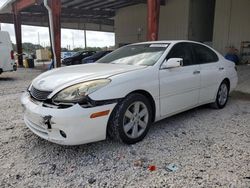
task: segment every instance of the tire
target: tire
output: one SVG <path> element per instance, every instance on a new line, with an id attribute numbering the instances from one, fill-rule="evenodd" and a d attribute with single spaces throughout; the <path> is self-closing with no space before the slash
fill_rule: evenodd
<path id="1" fill-rule="evenodd" d="M 81 64 L 81 61 L 75 61 L 74 64 L 75 65 Z"/>
<path id="2" fill-rule="evenodd" d="M 212 103 L 212 107 L 216 108 L 217 109 L 221 109 L 225 107 L 227 103 L 229 96 L 229 85 L 227 81 L 226 83 L 225 79 L 220 85 L 217 93 L 216 99 L 214 103 Z"/>
<path id="3" fill-rule="evenodd" d="M 109 120 L 107 132 L 109 137 L 114 140 L 120 141 L 127 144 L 133 144 L 138 142 L 142 140 L 146 135 L 149 129 L 152 122 L 152 109 L 150 104 L 147 98 L 143 95 L 136 93 L 134 93 L 129 95 L 123 100 L 117 104 L 111 115 Z"/>

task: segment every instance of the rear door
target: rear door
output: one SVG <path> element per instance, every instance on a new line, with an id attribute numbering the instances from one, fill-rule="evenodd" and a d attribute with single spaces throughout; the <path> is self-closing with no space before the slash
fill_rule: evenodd
<path id="1" fill-rule="evenodd" d="M 164 116 L 174 114 L 197 105 L 198 104 L 200 84 L 200 66 L 196 64 L 194 59 L 192 49 L 189 43 L 179 43 L 174 46 L 170 51 L 166 58 L 167 60 L 171 58 L 183 58 L 183 66 L 174 68 L 160 70 L 159 76 L 160 82 L 160 96 L 161 116 Z"/>
<path id="2" fill-rule="evenodd" d="M 219 85 L 218 81 L 221 79 L 219 78 L 223 76 L 220 74 L 224 71 L 223 70 L 219 65 L 219 59 L 216 53 L 212 50 L 204 45 L 198 44 L 193 43 L 192 45 L 196 60 L 196 64 L 200 64 L 201 70 L 201 87 L 200 92 L 199 103 L 204 103 L 211 102 L 214 98 L 217 92 Z"/>

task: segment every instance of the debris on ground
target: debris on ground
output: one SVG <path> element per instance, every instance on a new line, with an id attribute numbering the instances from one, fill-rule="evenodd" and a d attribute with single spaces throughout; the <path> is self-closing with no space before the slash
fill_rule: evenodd
<path id="1" fill-rule="evenodd" d="M 154 165 L 149 165 L 148 168 L 149 171 L 156 171 L 156 166 Z"/>
<path id="2" fill-rule="evenodd" d="M 166 166 L 166 170 L 171 172 L 175 172 L 179 169 L 177 165 L 175 164 L 170 164 Z"/>
<path id="3" fill-rule="evenodd" d="M 143 161 L 141 160 L 138 160 L 134 161 L 134 166 L 137 167 L 142 167 L 143 165 Z"/>
<path id="4" fill-rule="evenodd" d="M 152 186 L 157 187 L 186 187 L 190 188 L 207 187 L 250 188 L 250 169 L 249 165 L 250 147 L 249 141 L 250 135 L 250 98 L 243 98 L 232 94 L 226 107 L 221 110 L 214 110 L 206 106 L 199 107 L 166 119 L 152 125 L 147 135 L 143 141 L 130 146 L 109 140 L 77 146 L 63 146 L 51 143 L 38 137 L 27 128 L 23 120 L 23 113 L 20 98 L 33 78 L 42 72 L 35 69 L 24 69 L 20 68 L 17 72 L 0 74 L 0 188 L 15 187 L 58 187 L 62 188 L 75 187 L 135 187 L 146 188 Z M 179 168 L 176 172 L 166 170 L 171 162 Z M 148 166 L 155 166 L 156 170 L 151 172 L 154 168 Z M 239 71 L 239 76 L 243 75 Z M 248 71 L 250 72 L 250 65 Z"/>
<path id="5" fill-rule="evenodd" d="M 92 184 L 96 182 L 96 179 L 94 178 L 90 178 L 89 180 L 88 178 L 88 183 L 91 184 Z"/>

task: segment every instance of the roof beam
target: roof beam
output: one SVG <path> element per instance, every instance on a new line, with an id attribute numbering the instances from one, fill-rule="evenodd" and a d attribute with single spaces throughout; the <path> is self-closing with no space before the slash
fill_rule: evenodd
<path id="1" fill-rule="evenodd" d="M 74 8 L 74 9 L 67 8 L 63 8 L 62 10 L 63 14 L 70 14 L 85 15 L 95 15 L 106 16 L 111 17 L 115 16 L 115 12 L 111 11 L 97 10 L 90 10 L 78 9 Z"/>
<path id="2" fill-rule="evenodd" d="M 78 8 L 82 7 L 87 6 L 90 4 L 94 4 L 93 3 L 95 4 L 99 2 L 98 0 L 91 0 L 93 1 L 89 1 L 85 2 L 81 1 L 77 3 L 71 4 L 68 6 L 66 7 L 70 8 L 74 8 L 72 7 Z"/>
<path id="3" fill-rule="evenodd" d="M 95 10 L 89 10 L 79 9 L 73 8 L 75 9 L 69 8 L 62 8 L 62 15 L 66 15 L 73 16 L 71 15 L 82 16 L 91 16 L 91 15 L 95 16 L 100 15 L 98 16 L 109 17 L 113 17 L 115 16 L 115 12 L 113 11 Z M 22 11 L 22 13 L 29 13 L 33 12 L 37 14 L 47 14 L 47 10 L 42 6 L 32 6 Z"/>
<path id="4" fill-rule="evenodd" d="M 73 17 L 75 16 L 70 17 L 64 16 L 62 14 L 61 20 L 62 24 L 63 22 L 70 23 L 90 23 L 104 25 L 110 26 L 114 26 L 114 20 L 108 19 L 97 19 L 93 18 L 77 17 Z M 44 22 L 48 22 L 48 15 L 30 14 L 21 14 L 22 18 L 22 22 L 35 22 L 39 23 Z M 0 14 L 0 22 L 3 23 L 13 23 L 13 15 L 11 14 Z"/>
<path id="5" fill-rule="evenodd" d="M 112 4 L 114 3 L 111 1 L 100 1 L 98 2 L 94 2 L 91 4 L 87 5 L 83 5 L 79 6 L 79 8 L 92 9 L 98 7 L 102 8 L 103 5 Z M 120 2 L 124 1 L 126 0 L 120 0 Z"/>
<path id="6" fill-rule="evenodd" d="M 86 0 L 81 2 L 75 3 L 73 2 L 75 1 L 69 0 L 66 1 L 62 3 L 64 7 L 65 6 L 70 8 L 70 6 L 76 7 L 79 8 L 77 6 L 81 4 L 87 5 L 93 3 L 97 3 L 95 2 L 100 0 Z"/>
<path id="7" fill-rule="evenodd" d="M 63 2 L 62 3 L 63 7 L 64 6 L 73 1 L 71 0 L 67 0 Z"/>
<path id="8" fill-rule="evenodd" d="M 19 12 L 24 9 L 34 4 L 38 3 L 38 0 L 18 0 L 14 2 L 13 5 L 13 9 L 17 11 L 18 12 Z"/>
<path id="9" fill-rule="evenodd" d="M 111 4 L 104 5 L 103 8 L 108 9 L 109 8 L 110 9 L 114 9 L 118 7 L 130 6 L 131 5 L 138 4 L 138 1 L 128 1 L 122 2 L 123 1 L 119 2 L 115 2 Z M 142 2 L 141 0 L 140 2 Z"/>

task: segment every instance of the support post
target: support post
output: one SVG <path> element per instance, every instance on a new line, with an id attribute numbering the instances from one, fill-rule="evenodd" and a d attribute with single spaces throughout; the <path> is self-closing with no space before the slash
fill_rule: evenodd
<path id="1" fill-rule="evenodd" d="M 53 22 L 53 32 L 51 32 L 52 35 L 51 40 L 53 40 L 55 41 L 51 43 L 54 44 L 55 54 L 53 54 L 55 58 L 56 62 L 56 67 L 60 67 L 61 65 L 61 0 L 49 0 L 49 5 L 51 9 L 52 16 Z"/>
<path id="2" fill-rule="evenodd" d="M 84 38 L 85 50 L 87 47 L 87 42 L 86 29 L 84 29 Z"/>
<path id="3" fill-rule="evenodd" d="M 147 0 L 148 13 L 147 16 L 147 24 L 148 28 L 147 33 L 147 40 L 149 41 L 153 41 L 158 40 L 159 21 L 160 9 L 160 0 Z"/>
<path id="4" fill-rule="evenodd" d="M 20 11 L 28 7 L 37 2 L 37 0 L 17 0 L 19 1 L 15 1 L 12 5 L 13 13 L 14 26 L 15 30 L 16 41 L 17 51 L 18 60 L 18 64 L 21 68 L 23 65 L 22 44 L 22 40 L 21 23 L 21 16 Z"/>
<path id="5" fill-rule="evenodd" d="M 18 59 L 18 65 L 21 67 L 23 67 L 23 57 L 22 53 L 23 55 L 22 48 L 22 40 L 21 23 L 21 15 L 17 8 L 15 4 L 13 4 L 13 14 L 14 24 L 16 40 L 17 55 Z"/>

